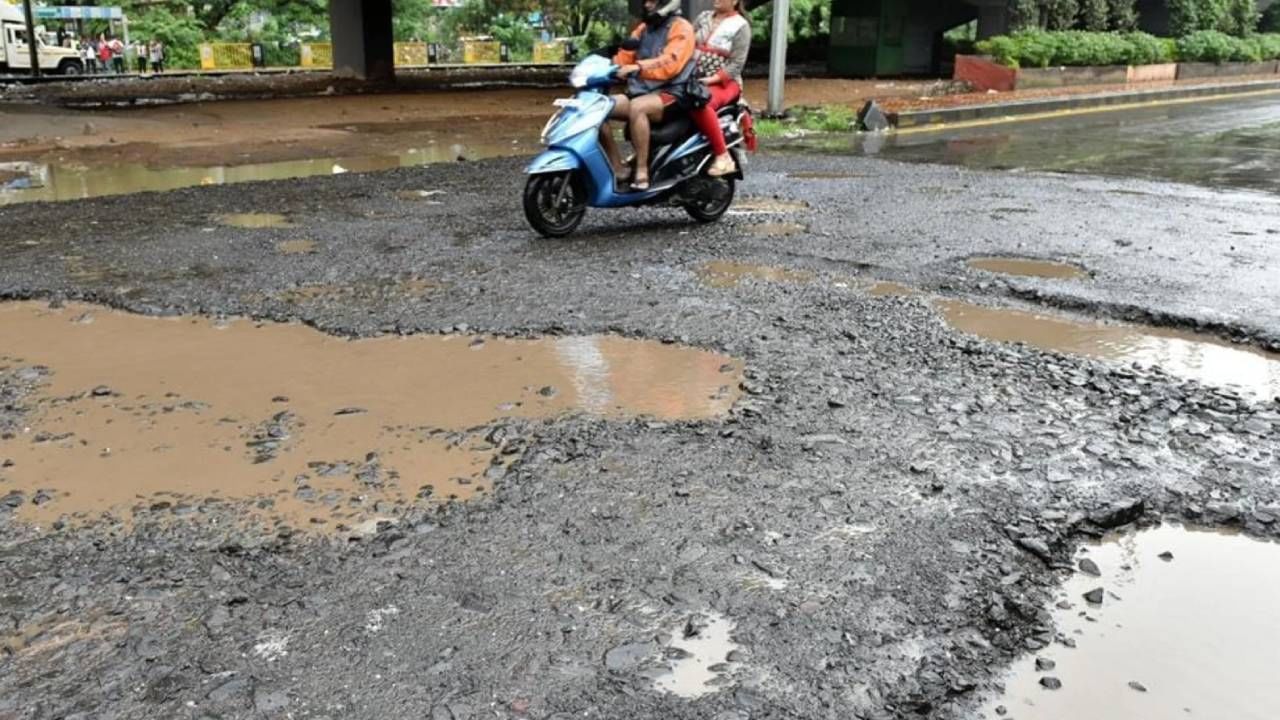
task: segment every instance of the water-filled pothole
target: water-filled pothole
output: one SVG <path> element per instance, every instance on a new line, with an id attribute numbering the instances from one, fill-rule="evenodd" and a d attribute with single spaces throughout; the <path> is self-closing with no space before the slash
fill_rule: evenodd
<path id="1" fill-rule="evenodd" d="M 1262 398 L 1280 397 L 1280 355 L 1190 332 L 1160 327 L 1099 324 L 1005 308 L 988 307 L 955 300 L 936 300 L 935 304 L 941 311 L 947 323 L 955 329 L 989 339 L 1007 342 L 1022 342 L 1042 349 L 1147 366 L 1156 366 L 1173 375 L 1221 387 L 1232 387 Z"/>
<path id="2" fill-rule="evenodd" d="M 921 294 L 917 289 L 898 283 L 890 281 L 878 281 L 869 288 L 868 292 L 871 296 L 878 297 L 911 297 Z"/>
<path id="3" fill-rule="evenodd" d="M 1059 640 L 1017 664 L 1005 682 L 1005 694 L 988 702 L 984 716 L 1044 720 L 1128 720 L 1138 718 L 1222 718 L 1262 720 L 1273 717 L 1280 702 L 1280 685 L 1274 678 L 1280 659 L 1280 615 L 1273 606 L 1280 589 L 1280 546 L 1235 535 L 1165 526 L 1118 537 L 1085 548 L 1082 555 L 1096 565 L 1099 577 L 1081 571 L 1066 581 L 1054 616 Z M 1092 603 L 1082 596 L 1102 587 L 1102 603 Z"/>
<path id="4" fill-rule="evenodd" d="M 968 266 L 975 269 L 994 273 L 1019 276 L 1055 279 L 1079 279 L 1088 277 L 1087 272 L 1074 264 L 1039 259 L 999 257 L 977 257 L 967 261 Z"/>
<path id="5" fill-rule="evenodd" d="M 807 271 L 771 266 L 722 260 L 708 262 L 699 267 L 698 274 L 703 283 L 713 288 L 731 288 L 748 279 L 779 283 L 810 283 L 814 277 L 812 273 Z"/>
<path id="6" fill-rule="evenodd" d="M 532 418 L 580 411 L 607 417 L 648 416 L 670 420 L 708 418 L 726 413 L 737 397 L 742 364 L 726 356 L 693 348 L 607 336 L 517 340 L 480 336 L 419 336 L 345 340 L 300 325 L 141 316 L 73 303 L 58 311 L 26 302 L 0 305 L 0 337 L 6 338 L 0 368 L 39 386 L 27 401 L 26 426 L 0 438 L 0 457 L 13 463 L 0 471 L 5 492 L 19 493 L 19 517 L 41 523 L 66 515 L 91 519 L 108 510 L 122 515 L 135 506 L 196 506 L 211 498 L 257 501 L 263 515 L 299 526 L 358 522 L 395 505 L 426 498 L 467 497 L 489 487 L 518 446 L 485 426 L 503 417 Z"/>
<path id="7" fill-rule="evenodd" d="M 295 239 L 279 242 L 276 246 L 277 252 L 284 255 L 314 254 L 317 250 L 317 245 L 316 241 L 307 239 Z"/>
<path id="8" fill-rule="evenodd" d="M 734 203 L 727 214 L 734 215 L 762 215 L 785 214 L 803 211 L 808 209 L 808 204 L 801 201 L 792 201 L 773 198 L 742 198 Z"/>
<path id="9" fill-rule="evenodd" d="M 25 163 L 21 176 L 0 185 L 0 205 L 37 201 L 60 201 L 153 191 L 165 191 L 188 187 L 342 174 L 350 172 L 371 172 L 443 162 L 453 162 L 462 157 L 472 160 L 510 155 L 522 151 L 520 147 L 505 143 L 450 144 L 443 143 L 389 154 L 320 158 L 224 166 L 155 168 L 140 164 L 120 164 L 92 167 L 74 164 Z"/>
<path id="10" fill-rule="evenodd" d="M 214 216 L 214 220 L 219 224 L 234 227 L 252 229 L 277 228 L 290 228 L 294 226 L 285 215 L 273 213 L 266 213 L 250 212 L 248 213 L 228 213 Z"/>
<path id="11" fill-rule="evenodd" d="M 728 674 L 732 668 L 731 655 L 737 647 L 730 636 L 735 624 L 728 618 L 713 611 L 704 615 L 694 616 L 675 632 L 664 654 L 671 659 L 671 671 L 657 677 L 654 682 L 657 688 L 684 698 L 695 698 L 718 691 L 728 679 Z"/>

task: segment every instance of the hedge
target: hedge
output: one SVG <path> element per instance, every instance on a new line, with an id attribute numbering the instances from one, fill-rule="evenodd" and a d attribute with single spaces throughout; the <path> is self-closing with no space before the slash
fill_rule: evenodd
<path id="1" fill-rule="evenodd" d="M 1280 33 L 1260 34 L 1239 38 L 1215 31 L 1199 31 L 1178 39 L 1159 38 L 1142 32 L 1121 33 L 1077 31 L 1048 31 L 1034 30 L 989 38 L 975 43 L 977 53 L 994 57 L 997 62 L 1012 67 L 1029 67 L 1157 64 L 1177 61 L 1192 62 L 1261 61 L 1280 59 Z"/>

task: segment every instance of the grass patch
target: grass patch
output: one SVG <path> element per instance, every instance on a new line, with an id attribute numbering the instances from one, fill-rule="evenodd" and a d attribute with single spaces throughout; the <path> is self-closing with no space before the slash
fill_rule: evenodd
<path id="1" fill-rule="evenodd" d="M 827 105 L 818 107 L 793 107 L 785 119 L 761 119 L 756 122 L 756 131 L 759 136 L 765 138 L 777 138 L 799 133 L 813 132 L 832 133 L 844 133 L 855 132 L 857 128 L 857 115 L 851 108 L 841 105 Z"/>

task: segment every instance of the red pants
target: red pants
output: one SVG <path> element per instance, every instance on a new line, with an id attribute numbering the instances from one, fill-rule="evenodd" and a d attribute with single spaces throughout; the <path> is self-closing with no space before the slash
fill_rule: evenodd
<path id="1" fill-rule="evenodd" d="M 710 99 L 706 105 L 691 112 L 690 117 L 697 128 L 709 141 L 713 154 L 717 156 L 722 155 L 727 152 L 726 143 L 716 114 L 717 110 L 735 101 L 740 97 L 741 89 L 735 81 L 731 80 L 723 84 L 709 85 Z"/>

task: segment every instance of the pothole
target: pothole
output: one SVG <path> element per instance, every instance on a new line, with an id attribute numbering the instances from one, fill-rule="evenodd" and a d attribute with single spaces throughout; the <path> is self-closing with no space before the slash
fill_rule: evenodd
<path id="1" fill-rule="evenodd" d="M 735 651 L 738 647 L 730 637 L 735 623 L 719 613 L 710 612 L 692 617 L 673 635 L 664 655 L 671 660 L 670 671 L 655 678 L 654 683 L 657 688 L 684 698 L 695 698 L 719 691 L 729 680 Z"/>
<path id="2" fill-rule="evenodd" d="M 138 163 L 122 163 L 89 166 L 71 163 L 0 163 L 0 205 L 37 201 L 60 201 L 145 192 L 162 192 L 180 188 L 354 173 L 376 172 L 443 162 L 454 162 L 461 158 L 472 160 L 513 155 L 524 151 L 519 144 L 481 143 L 439 143 L 388 154 L 381 154 L 315 158 L 223 166 L 154 167 Z M 8 181 L 3 180 L 5 170 L 22 174 Z"/>
<path id="3" fill-rule="evenodd" d="M 1280 547 L 1237 535 L 1166 526 L 1115 537 L 1081 551 L 1101 575 L 1080 572 L 1065 581 L 1054 615 L 1058 641 L 1017 663 L 1006 680 L 1004 696 L 988 702 L 986 714 L 1042 720 L 1128 720 L 1132 718 L 1270 718 L 1280 703 L 1280 684 L 1274 681 L 1280 641 L 1280 616 L 1273 607 L 1280 589 Z"/>
<path id="4" fill-rule="evenodd" d="M 804 233 L 808 231 L 808 227 L 804 225 L 796 223 L 785 223 L 769 222 L 751 226 L 749 232 L 754 235 L 764 237 L 787 237 Z"/>
<path id="5" fill-rule="evenodd" d="M 772 198 L 744 198 L 735 202 L 727 213 L 731 215 L 747 216 L 752 215 L 768 215 L 793 213 L 807 210 L 809 206 L 806 202 L 784 200 Z"/>
<path id="6" fill-rule="evenodd" d="M 1113 361 L 1158 367 L 1175 376 L 1221 387 L 1231 387 L 1261 398 L 1280 397 L 1280 355 L 1190 332 L 1149 326 L 1099 324 L 1005 308 L 988 307 L 954 300 L 936 300 L 936 304 L 951 328 L 996 341 L 1025 343 L 1043 349 Z"/>
<path id="7" fill-rule="evenodd" d="M 307 239 L 296 239 L 279 242 L 276 246 L 277 252 L 284 255 L 314 254 L 317 250 L 317 245 L 316 241 Z"/>
<path id="8" fill-rule="evenodd" d="M 284 215 L 272 213 L 229 213 L 214 216 L 214 220 L 219 224 L 234 227 L 254 229 L 273 228 L 290 228 L 295 226 Z"/>
<path id="9" fill-rule="evenodd" d="M 1029 277 L 1056 279 L 1079 279 L 1088 277 L 1088 273 L 1078 266 L 1068 263 L 1038 259 L 999 257 L 978 257 L 967 260 L 967 265 L 974 269 L 1001 274 Z"/>
<path id="10" fill-rule="evenodd" d="M 300 325 L 139 316 L 75 303 L 55 311 L 30 302 L 0 304 L 0 336 L 6 339 L 0 372 L 21 372 L 39 386 L 26 403 L 25 427 L 0 437 L 0 456 L 12 462 L 2 472 L 7 505 L 15 505 L 20 518 L 41 524 L 64 516 L 90 520 L 107 511 L 123 516 L 134 507 L 193 515 L 208 503 L 254 501 L 262 517 L 299 526 L 351 525 L 421 499 L 464 498 L 489 489 L 523 441 L 486 426 L 502 418 L 536 418 L 583 412 L 605 417 L 649 416 L 672 421 L 723 416 L 737 399 L 742 365 L 729 357 L 693 348 L 608 336 L 515 340 L 481 336 L 419 336 L 345 340 Z"/>
<path id="11" fill-rule="evenodd" d="M 919 295 L 921 293 L 914 288 L 899 283 L 888 281 L 881 281 L 875 283 L 869 288 L 868 292 L 871 296 L 880 297 L 907 297 Z"/>
<path id="12" fill-rule="evenodd" d="M 812 272 L 765 265 L 718 260 L 705 263 L 698 269 L 698 274 L 703 283 L 714 288 L 733 288 L 748 279 L 779 283 L 808 283 L 814 279 Z"/>
<path id="13" fill-rule="evenodd" d="M 788 173 L 788 177 L 793 179 L 814 180 L 839 179 L 852 179 L 870 177 L 869 175 L 865 174 L 829 171 L 801 171 L 797 172 Z"/>

